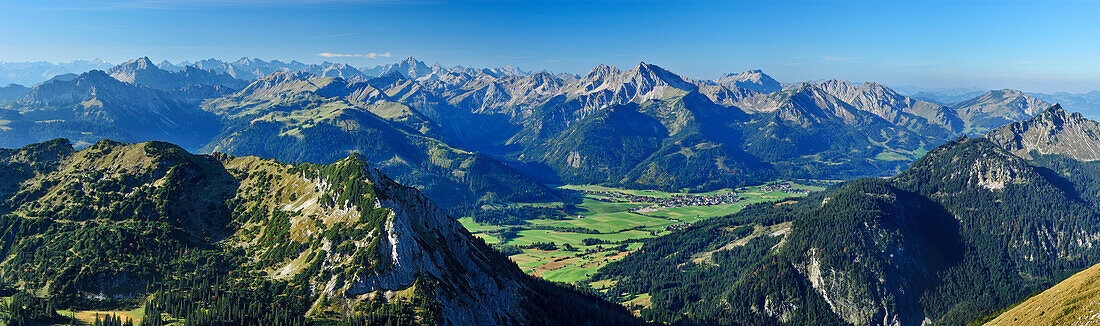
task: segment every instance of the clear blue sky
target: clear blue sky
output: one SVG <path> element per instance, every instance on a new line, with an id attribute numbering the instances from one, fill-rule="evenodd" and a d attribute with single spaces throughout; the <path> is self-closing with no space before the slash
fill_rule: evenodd
<path id="1" fill-rule="evenodd" d="M 630 68 L 639 61 L 657 64 L 692 78 L 713 78 L 723 73 L 759 68 L 784 82 L 830 78 L 930 87 L 976 86 L 990 88 L 1016 88 L 1032 91 L 1086 91 L 1100 88 L 1100 2 L 953 1 L 949 2 L 843 1 L 749 1 L 727 2 L 602 1 L 589 2 L 545 1 L 423 1 L 287 0 L 270 3 L 258 0 L 156 0 L 24 1 L 0 0 L 0 61 L 60 61 L 101 58 L 115 63 L 141 56 L 176 61 L 206 58 L 236 59 L 243 56 L 311 62 L 338 61 L 361 66 L 393 62 L 410 55 L 430 63 L 483 66 L 514 65 L 529 69 L 582 73 L 601 63 Z M 377 55 L 369 57 L 321 57 L 318 53 Z"/>

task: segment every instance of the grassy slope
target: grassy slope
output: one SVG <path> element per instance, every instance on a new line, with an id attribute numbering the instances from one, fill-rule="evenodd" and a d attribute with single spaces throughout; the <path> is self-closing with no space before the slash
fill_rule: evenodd
<path id="1" fill-rule="evenodd" d="M 1064 325 L 1075 324 L 1079 325 L 1100 322 L 1100 263 L 1074 275 L 1043 292 L 1023 302 L 992 320 L 985 325 Z"/>

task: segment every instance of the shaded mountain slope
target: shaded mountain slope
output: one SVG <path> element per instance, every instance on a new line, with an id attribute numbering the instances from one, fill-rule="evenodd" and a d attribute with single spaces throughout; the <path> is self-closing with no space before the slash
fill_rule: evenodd
<path id="1" fill-rule="evenodd" d="M 16 84 L 10 84 L 0 88 L 0 103 L 15 100 L 22 97 L 31 91 L 30 89 L 24 86 Z"/>

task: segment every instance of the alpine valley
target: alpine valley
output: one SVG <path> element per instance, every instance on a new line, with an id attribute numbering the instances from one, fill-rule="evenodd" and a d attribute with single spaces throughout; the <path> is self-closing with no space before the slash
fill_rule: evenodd
<path id="1" fill-rule="evenodd" d="M 904 95 L 880 83 L 834 80 L 782 83 L 759 70 L 725 74 L 713 80 L 692 79 L 645 62 L 624 69 L 600 64 L 584 75 L 517 69 L 430 65 L 412 58 L 375 67 L 241 59 L 157 64 L 144 56 L 109 68 L 57 75 L 37 85 L 0 87 L 0 191 L 0 319 L 12 325 L 66 323 L 100 312 L 121 326 L 123 315 L 144 325 L 442 324 L 447 325 L 626 325 L 656 323 L 687 325 L 957 325 L 982 321 L 1100 261 L 1100 124 L 1016 89 L 994 90 L 950 101 Z M 520 253 L 556 270 L 577 258 L 586 272 L 568 284 L 534 277 Z M 728 207 L 679 218 L 670 209 Z M 540 234 L 551 242 L 509 240 Z M 1020 310 L 1002 318 L 1040 318 Z M 595 224 L 615 215 L 617 229 Z M 1075 276 L 1067 286 L 1094 286 Z"/>

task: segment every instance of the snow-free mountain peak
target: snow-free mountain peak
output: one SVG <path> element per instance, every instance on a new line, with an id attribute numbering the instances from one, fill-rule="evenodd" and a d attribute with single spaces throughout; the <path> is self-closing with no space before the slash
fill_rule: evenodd
<path id="1" fill-rule="evenodd" d="M 967 123 L 965 133 L 975 135 L 981 134 L 1000 126 L 1014 122 L 1024 120 L 1036 115 L 1052 105 L 1021 91 L 1012 89 L 1004 89 L 990 91 L 980 96 L 952 105 L 959 117 Z"/>
<path id="2" fill-rule="evenodd" d="M 682 77 L 655 65 L 641 62 L 629 71 L 622 71 L 617 68 L 605 65 L 598 65 L 582 78 L 564 89 L 573 98 L 584 96 L 595 97 L 587 101 L 586 107 L 600 107 L 612 104 L 619 104 L 631 102 L 639 103 L 653 99 L 659 99 L 669 95 L 681 94 L 697 88 L 694 84 Z"/>
<path id="3" fill-rule="evenodd" d="M 715 82 L 722 85 L 747 89 L 763 93 L 769 93 L 782 90 L 782 85 L 770 76 L 766 74 L 761 70 L 757 69 L 752 69 L 747 71 L 738 73 L 732 73 L 726 74 L 716 79 Z"/>
<path id="4" fill-rule="evenodd" d="M 418 60 L 411 56 L 410 56 L 399 62 L 372 68 L 366 68 L 362 69 L 367 75 L 374 76 L 379 76 L 384 75 L 392 71 L 396 71 L 411 79 L 416 79 L 428 76 L 437 70 L 423 62 Z"/>
<path id="5" fill-rule="evenodd" d="M 1031 158 L 1032 152 L 1044 155 L 1056 154 L 1065 155 L 1081 161 L 1091 161 L 1100 160 L 1100 123 L 1085 118 L 1079 113 L 1068 113 L 1056 103 L 1029 120 L 1012 123 L 998 128 L 988 133 L 986 137 L 1006 150 L 1025 158 Z"/>
<path id="6" fill-rule="evenodd" d="M 147 56 L 135 59 L 129 60 L 124 63 L 109 69 L 106 72 L 113 77 L 121 81 L 131 83 L 136 83 L 137 79 L 142 78 L 141 74 L 154 74 L 159 76 L 154 77 L 150 76 L 152 78 L 163 78 L 168 75 L 168 72 L 156 66 Z"/>
<path id="7" fill-rule="evenodd" d="M 952 132 L 958 128 L 957 118 L 954 113 L 940 105 L 918 100 L 902 95 L 890 88 L 876 82 L 866 82 L 859 84 L 834 79 L 830 79 L 816 84 L 820 88 L 859 109 L 876 115 L 896 125 L 928 131 L 933 128 L 940 132 Z"/>

